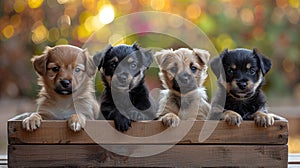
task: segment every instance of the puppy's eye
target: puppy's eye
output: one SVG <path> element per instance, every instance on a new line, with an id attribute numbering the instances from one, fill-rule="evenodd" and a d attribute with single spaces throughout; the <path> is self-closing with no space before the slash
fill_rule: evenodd
<path id="1" fill-rule="evenodd" d="M 52 70 L 54 72 L 58 72 L 59 71 L 59 67 L 53 67 Z"/>
<path id="2" fill-rule="evenodd" d="M 228 75 L 229 74 L 233 74 L 234 70 L 233 72 L 233 69 L 229 68 L 228 67 L 226 71 Z"/>
<path id="3" fill-rule="evenodd" d="M 80 68 L 75 68 L 74 71 L 76 73 L 80 72 Z"/>
<path id="4" fill-rule="evenodd" d="M 252 68 L 247 71 L 249 73 L 247 74 L 253 75 L 257 74 L 256 73 L 255 69 Z"/>
<path id="5" fill-rule="evenodd" d="M 190 68 L 193 73 L 194 73 L 198 70 L 197 69 L 195 66 L 191 65 L 190 64 Z"/>
<path id="6" fill-rule="evenodd" d="M 116 62 L 111 62 L 110 65 L 111 68 L 114 69 L 116 68 Z"/>
<path id="7" fill-rule="evenodd" d="M 137 68 L 137 64 L 134 62 L 130 64 L 131 69 L 136 69 Z"/>
<path id="8" fill-rule="evenodd" d="M 177 71 L 177 67 L 173 66 L 175 67 L 170 68 L 170 70 L 172 73 L 176 73 Z"/>

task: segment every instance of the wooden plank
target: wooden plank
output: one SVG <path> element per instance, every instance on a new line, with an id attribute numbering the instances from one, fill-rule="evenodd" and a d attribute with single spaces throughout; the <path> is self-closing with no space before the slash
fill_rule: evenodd
<path id="1" fill-rule="evenodd" d="M 47 167 L 51 166 L 90 167 L 98 167 L 102 166 L 107 167 L 175 167 L 282 167 L 280 168 L 287 167 L 287 145 L 203 145 L 177 145 L 168 150 L 158 154 L 146 157 L 128 157 L 137 150 L 138 150 L 140 145 L 131 145 L 130 150 L 125 149 L 127 145 L 119 145 L 117 146 L 120 150 L 127 151 L 128 156 L 122 156 L 109 152 L 98 145 L 9 145 L 8 152 L 9 150 L 9 167 Z M 148 145 L 150 149 L 152 146 L 159 146 L 157 145 Z M 165 145 L 161 145 L 162 149 Z"/>
<path id="2" fill-rule="evenodd" d="M 275 121 L 275 123 L 272 127 L 264 128 L 255 126 L 254 121 L 244 121 L 239 127 L 233 126 L 228 126 L 224 121 L 195 121 L 194 123 L 191 121 L 182 121 L 179 127 L 175 128 L 167 128 L 163 126 L 161 122 L 157 121 L 143 122 L 136 122 L 132 123 L 132 127 L 127 132 L 123 133 L 116 131 L 113 127 L 113 121 L 98 121 L 87 121 L 87 123 L 84 131 L 72 132 L 67 126 L 66 121 L 43 121 L 41 127 L 37 130 L 33 132 L 27 132 L 21 128 L 21 121 L 8 121 L 8 140 L 9 144 L 98 144 L 176 144 L 174 143 L 183 144 L 266 144 L 287 144 L 288 136 L 288 123 L 283 121 Z"/>

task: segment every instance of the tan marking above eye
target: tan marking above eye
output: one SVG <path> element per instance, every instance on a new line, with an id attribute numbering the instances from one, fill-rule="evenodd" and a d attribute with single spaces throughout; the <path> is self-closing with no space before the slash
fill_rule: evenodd
<path id="1" fill-rule="evenodd" d="M 235 64 L 232 64 L 231 67 L 232 69 L 236 69 L 237 68 Z"/>
<path id="2" fill-rule="evenodd" d="M 117 62 L 118 62 L 118 58 L 117 57 L 113 57 L 112 60 L 112 61 Z"/>
<path id="3" fill-rule="evenodd" d="M 47 69 L 50 69 L 54 67 L 59 67 L 55 64 L 57 63 L 50 63 L 47 65 Z"/>
<path id="4" fill-rule="evenodd" d="M 135 60 L 131 57 L 127 60 L 128 62 L 129 63 L 130 63 L 134 61 Z"/>
<path id="5" fill-rule="evenodd" d="M 252 63 L 248 63 L 246 66 L 247 69 L 250 69 L 252 65 L 250 64 Z"/>

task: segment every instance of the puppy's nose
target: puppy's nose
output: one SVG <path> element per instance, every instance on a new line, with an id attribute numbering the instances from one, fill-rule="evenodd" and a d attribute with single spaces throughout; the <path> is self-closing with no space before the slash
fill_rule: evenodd
<path id="1" fill-rule="evenodd" d="M 61 80 L 60 82 L 63 87 L 65 88 L 69 88 L 71 85 L 71 81 L 69 80 Z"/>
<path id="2" fill-rule="evenodd" d="M 121 73 L 117 75 L 118 80 L 122 82 L 125 82 L 127 80 L 128 76 L 128 74 L 126 73 Z"/>
<path id="3" fill-rule="evenodd" d="M 188 83 L 189 79 L 190 81 L 191 75 L 189 74 L 184 72 L 184 73 L 179 74 L 179 80 L 183 83 Z"/>
<path id="4" fill-rule="evenodd" d="M 244 90 L 246 88 L 247 84 L 247 82 L 237 82 L 238 87 L 242 90 Z"/>

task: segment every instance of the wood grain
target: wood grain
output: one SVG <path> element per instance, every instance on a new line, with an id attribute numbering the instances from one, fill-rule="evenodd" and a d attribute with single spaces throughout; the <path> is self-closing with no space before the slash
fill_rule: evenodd
<path id="1" fill-rule="evenodd" d="M 224 121 L 195 121 L 194 123 L 191 121 L 182 121 L 179 127 L 175 128 L 167 128 L 163 126 L 161 122 L 157 121 L 143 122 L 136 122 L 132 123 L 132 127 L 126 133 L 120 133 L 114 129 L 112 121 L 88 121 L 84 131 L 72 132 L 67 126 L 66 121 L 47 121 L 43 121 L 41 127 L 37 130 L 33 132 L 27 132 L 21 128 L 22 121 L 8 121 L 8 140 L 9 144 L 177 144 L 258 144 L 287 144 L 288 136 L 288 123 L 284 121 L 276 121 L 273 126 L 266 128 L 255 126 L 254 121 L 244 121 L 239 127 L 233 126 L 228 126 Z"/>
<path id="2" fill-rule="evenodd" d="M 114 154 L 105 150 L 100 145 L 8 145 L 9 156 L 8 161 L 10 167 L 55 167 L 59 166 L 78 167 L 97 167 L 101 166 L 106 167 L 184 167 L 280 167 L 282 168 L 287 167 L 287 145 L 177 145 L 167 151 L 154 155 L 146 157 L 134 157 L 122 156 Z M 127 151 L 129 155 L 139 148 L 139 145 L 132 145 L 132 147 Z M 121 148 L 118 146 L 123 152 L 125 147 Z"/>

